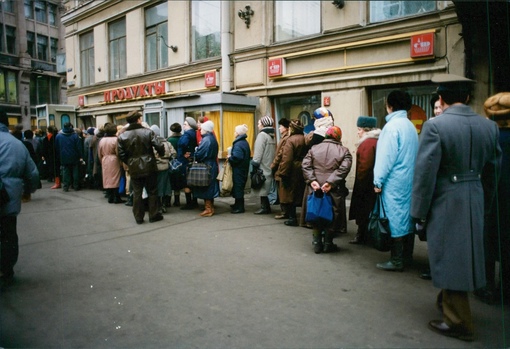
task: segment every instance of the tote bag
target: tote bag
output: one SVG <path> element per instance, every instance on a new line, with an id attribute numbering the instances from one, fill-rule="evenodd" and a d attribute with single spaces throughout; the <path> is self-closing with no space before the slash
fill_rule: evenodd
<path id="1" fill-rule="evenodd" d="M 334 217 L 333 210 L 333 205 L 331 196 L 318 190 L 310 194 L 307 198 L 307 213 L 306 211 L 305 221 L 313 224 L 322 225 L 327 225 L 332 222 Z"/>
<path id="2" fill-rule="evenodd" d="M 204 163 L 196 162 L 195 160 L 187 170 L 187 174 L 186 179 L 187 185 L 193 187 L 206 187 L 210 185 L 212 179 L 211 176 L 211 170 L 210 166 Z"/>
<path id="3" fill-rule="evenodd" d="M 380 251 L 385 252 L 389 251 L 391 247 L 391 234 L 389 226 L 389 222 L 385 212 L 384 206 L 380 194 L 377 193 L 376 202 L 372 211 L 369 216 L 368 234 L 369 244 L 371 245 L 376 249 Z"/>
<path id="4" fill-rule="evenodd" d="M 223 197 L 229 197 L 233 188 L 233 173 L 231 164 L 227 161 L 226 161 L 223 166 L 223 174 L 221 178 L 221 183 L 222 181 L 220 196 Z"/>

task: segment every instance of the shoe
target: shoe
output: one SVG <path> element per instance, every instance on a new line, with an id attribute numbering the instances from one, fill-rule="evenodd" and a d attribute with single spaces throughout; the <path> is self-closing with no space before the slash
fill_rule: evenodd
<path id="1" fill-rule="evenodd" d="M 426 271 L 422 273 L 421 273 L 419 277 L 424 280 L 430 280 L 432 279 L 430 271 Z"/>
<path id="2" fill-rule="evenodd" d="M 269 214 L 272 212 L 269 210 L 264 208 L 260 208 L 260 209 L 254 212 L 254 214 L 260 215 L 261 214 Z"/>
<path id="3" fill-rule="evenodd" d="M 289 218 L 288 220 L 284 222 L 285 225 L 290 226 L 297 226 L 299 225 L 296 219 L 294 218 Z"/>
<path id="4" fill-rule="evenodd" d="M 377 263 L 376 266 L 379 269 L 387 271 L 396 271 L 403 272 L 404 269 L 402 265 L 399 266 L 394 264 L 391 260 L 390 261 L 383 263 Z"/>
<path id="5" fill-rule="evenodd" d="M 362 236 L 356 235 L 353 239 L 349 241 L 349 244 L 362 245 L 364 244 L 364 240 L 360 237 Z"/>
<path id="6" fill-rule="evenodd" d="M 316 254 L 321 254 L 319 253 L 323 252 L 323 246 L 321 242 L 317 241 L 313 241 L 313 246 L 315 255 Z"/>
<path id="7" fill-rule="evenodd" d="M 142 220 L 136 220 L 136 223 L 139 224 L 139 225 L 144 223 L 144 222 L 143 218 Z"/>
<path id="8" fill-rule="evenodd" d="M 470 342 L 474 340 L 474 334 L 467 331 L 463 329 L 451 327 L 450 328 L 447 324 L 440 320 L 433 320 L 429 322 L 428 327 L 433 331 L 444 336 L 456 338 L 461 340 Z"/>
<path id="9" fill-rule="evenodd" d="M 338 246 L 336 244 L 332 243 L 325 243 L 323 252 L 325 253 L 329 253 L 334 252 L 339 250 Z"/>
<path id="10" fill-rule="evenodd" d="M 245 210 L 241 208 L 235 208 L 237 209 L 232 209 L 231 212 L 233 214 L 237 214 L 246 212 L 245 211 Z"/>
<path id="11" fill-rule="evenodd" d="M 290 216 L 286 213 L 280 213 L 282 214 L 275 215 L 275 217 L 273 218 L 278 219 L 288 219 L 289 217 Z"/>
<path id="12" fill-rule="evenodd" d="M 163 220 L 163 216 L 162 215 L 158 213 L 159 214 L 156 214 L 153 218 L 149 219 L 149 222 L 152 223 Z"/>

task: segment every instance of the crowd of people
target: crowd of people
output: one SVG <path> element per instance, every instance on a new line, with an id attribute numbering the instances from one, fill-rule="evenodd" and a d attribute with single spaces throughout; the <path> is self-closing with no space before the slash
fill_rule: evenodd
<path id="1" fill-rule="evenodd" d="M 250 174 L 260 169 L 267 180 L 252 192 L 260 198 L 260 207 L 253 214 L 273 214 L 272 205 L 279 205 L 281 210 L 273 218 L 283 219 L 286 226 L 311 228 L 313 249 L 316 254 L 337 251 L 333 238 L 346 232 L 347 218 L 355 220 L 357 231 L 350 244 L 365 244 L 369 242 L 369 218 L 378 194 L 386 209 L 391 235 L 390 259 L 375 266 L 386 271 L 402 271 L 412 260 L 415 233 L 426 236 L 431 269 L 425 273 L 441 291 L 437 298 L 437 305 L 443 312 L 443 319 L 430 321 L 429 328 L 438 333 L 468 341 L 475 337 L 467 292 L 476 291 L 483 298 L 495 297 L 498 289 L 494 253 L 498 247 L 505 253 L 510 253 L 508 211 L 509 165 L 510 93 L 487 99 L 485 110 L 496 122 L 474 113 L 468 105 L 471 80 L 448 76 L 434 79 L 439 85 L 431 104 L 435 115 L 424 124 L 420 136 L 409 118 L 412 102 L 408 93 L 397 89 L 387 94 L 385 126 L 377 129 L 377 117 L 361 116 L 357 119 L 358 141 L 355 146 L 355 177 L 350 208 L 347 213 L 346 198 L 350 193 L 345 184 L 354 159 L 350 150 L 342 144 L 342 131 L 327 108 L 319 108 L 313 112 L 313 127 L 305 128 L 300 119 L 281 118 L 278 122 L 279 142 L 272 117 L 267 115 L 258 120 L 253 152 L 247 139 L 249 126 L 242 124 L 234 127 L 234 141 L 228 149 L 226 161 L 232 167 L 231 214 L 246 213 L 244 197 Z M 10 200 L 1 207 L 0 225 L 1 239 L 1 278 L 11 280 L 17 257 L 16 217 L 23 202 L 30 201 L 30 195 L 41 186 L 40 179 L 55 182 L 51 189 L 80 190 L 85 187 L 103 190 L 107 203 L 131 205 L 136 224 L 143 224 L 146 211 L 151 223 L 159 221 L 172 205 L 186 211 L 199 208 L 198 198 L 204 201 L 199 216 L 210 217 L 215 214 L 214 200 L 220 195 L 218 145 L 213 122 L 204 117 L 186 117 L 181 124 L 171 124 L 169 139 L 162 137 L 158 125 L 146 125 L 139 110 L 128 113 L 124 127 L 108 123 L 98 128 L 77 129 L 67 122 L 59 132 L 53 125 L 48 127 L 46 135 L 16 127 L 10 138 L 6 114 L 0 111 L 0 189 L 5 188 Z M 306 221 L 307 197 L 315 192 L 330 196 L 333 203 L 333 220 L 329 223 Z M 194 163 L 205 163 L 209 180 L 204 186 L 191 186 L 186 177 L 188 169 Z M 510 272 L 508 257 L 498 259 L 503 273 Z M 510 299 L 509 284 L 504 281 L 501 296 Z M 185 202 L 181 206 L 180 191 L 184 192 Z M 11 157 L 5 148 L 17 155 Z"/>

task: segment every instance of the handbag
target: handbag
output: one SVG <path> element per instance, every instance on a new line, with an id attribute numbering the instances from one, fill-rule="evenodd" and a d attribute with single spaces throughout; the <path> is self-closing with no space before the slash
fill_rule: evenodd
<path id="1" fill-rule="evenodd" d="M 220 195 L 221 197 L 225 197 L 230 196 L 231 192 L 233 188 L 233 172 L 232 167 L 229 161 L 226 161 L 223 166 L 223 175 L 221 180 L 222 182 Z"/>
<path id="2" fill-rule="evenodd" d="M 368 233 L 368 239 L 369 244 L 379 251 L 386 252 L 391 249 L 391 234 L 389 226 L 389 222 L 385 212 L 384 206 L 380 194 L 377 194 L 376 201 L 373 209 L 369 216 Z"/>
<path id="3" fill-rule="evenodd" d="M 266 178 L 264 174 L 263 175 L 263 171 L 260 167 L 255 170 L 255 168 L 251 173 L 251 188 L 254 189 L 260 189 L 264 184 L 266 180 Z"/>
<path id="4" fill-rule="evenodd" d="M 176 173 L 181 171 L 181 168 L 182 164 L 179 160 L 175 159 L 172 159 L 169 163 L 169 172 L 172 173 Z"/>
<path id="5" fill-rule="evenodd" d="M 332 222 L 334 217 L 333 208 L 332 198 L 329 194 L 323 193 L 320 189 L 310 194 L 307 198 L 307 210 L 305 218 L 305 221 L 313 224 L 320 225 L 327 225 Z"/>
<path id="6" fill-rule="evenodd" d="M 9 202 L 10 198 L 6 189 L 1 179 L 0 180 L 0 207 L 4 206 L 5 205 Z"/>
<path id="7" fill-rule="evenodd" d="M 188 186 L 193 187 L 206 187 L 210 185 L 212 179 L 211 172 L 211 167 L 207 164 L 199 162 L 194 160 L 190 167 L 189 166 L 187 170 L 186 181 Z"/>

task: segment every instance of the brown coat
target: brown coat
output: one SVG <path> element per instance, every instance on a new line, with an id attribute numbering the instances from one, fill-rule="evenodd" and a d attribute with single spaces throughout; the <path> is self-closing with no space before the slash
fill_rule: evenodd
<path id="1" fill-rule="evenodd" d="M 304 182 L 301 164 L 303 159 L 308 151 L 303 134 L 291 134 L 281 146 L 281 156 L 275 176 L 280 182 L 279 191 L 279 198 L 281 203 L 285 204 L 289 204 L 293 203 L 297 206 L 301 206 L 301 202 L 304 191 Z"/>
<path id="2" fill-rule="evenodd" d="M 100 161 L 102 169 L 103 184 L 103 188 L 107 189 L 118 188 L 119 186 L 121 174 L 121 162 L 118 156 L 117 137 L 104 137 L 99 141 L 98 148 L 98 158 Z"/>

